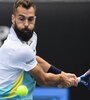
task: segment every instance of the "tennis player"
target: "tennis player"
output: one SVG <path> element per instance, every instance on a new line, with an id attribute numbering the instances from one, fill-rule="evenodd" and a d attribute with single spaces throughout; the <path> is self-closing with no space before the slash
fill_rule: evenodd
<path id="1" fill-rule="evenodd" d="M 46 86 L 57 86 L 66 87 L 77 86 L 78 81 L 76 75 L 70 73 L 66 73 L 58 69 L 54 66 L 50 64 L 40 57 L 36 55 L 37 36 L 37 35 L 34 30 L 36 18 L 36 5 L 30 0 L 16 0 L 13 6 L 12 21 L 12 26 L 11 24 L 10 32 L 7 38 L 4 42 L 0 49 L 0 100 L 5 100 L 3 99 L 10 100 L 33 100 L 33 98 L 32 94 L 35 87 L 36 81 L 39 85 Z M 18 86 L 22 85 L 22 84 L 27 86 L 29 90 L 29 92 L 27 96 L 23 97 L 18 96 L 15 92 Z"/>

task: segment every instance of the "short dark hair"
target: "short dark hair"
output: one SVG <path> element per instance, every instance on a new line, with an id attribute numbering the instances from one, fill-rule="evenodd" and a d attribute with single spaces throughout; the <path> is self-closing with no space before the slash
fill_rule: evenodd
<path id="1" fill-rule="evenodd" d="M 28 8 L 33 7 L 35 11 L 36 14 L 36 5 L 30 0 L 16 0 L 13 6 L 13 13 L 15 13 L 16 9 L 20 6 L 25 7 L 23 8 L 30 9 Z"/>

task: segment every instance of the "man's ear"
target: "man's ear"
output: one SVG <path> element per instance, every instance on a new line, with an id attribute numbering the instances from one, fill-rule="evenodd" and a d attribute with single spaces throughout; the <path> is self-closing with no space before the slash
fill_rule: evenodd
<path id="1" fill-rule="evenodd" d="M 15 16 L 16 15 L 12 14 L 11 19 L 13 26 L 15 23 Z"/>

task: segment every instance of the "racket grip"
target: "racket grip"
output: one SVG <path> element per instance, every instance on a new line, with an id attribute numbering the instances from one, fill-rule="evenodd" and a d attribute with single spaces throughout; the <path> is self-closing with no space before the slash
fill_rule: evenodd
<path id="1" fill-rule="evenodd" d="M 76 78 L 78 79 L 78 83 L 80 83 L 81 79 L 81 77 Z"/>

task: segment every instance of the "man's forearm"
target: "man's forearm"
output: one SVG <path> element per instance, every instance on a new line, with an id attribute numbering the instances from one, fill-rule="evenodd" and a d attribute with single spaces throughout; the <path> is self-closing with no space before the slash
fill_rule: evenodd
<path id="1" fill-rule="evenodd" d="M 46 84 L 50 85 L 49 84 L 55 85 L 55 87 L 58 81 L 56 81 L 57 80 L 57 77 L 56 77 L 59 74 L 60 77 L 59 78 L 60 80 L 59 80 L 60 84 L 62 87 L 70 87 L 72 84 L 74 86 L 77 85 L 77 80 L 76 80 L 76 76 L 74 74 L 66 73 L 55 67 L 55 66 L 53 66 L 43 59 L 41 57 L 37 56 L 37 60 L 39 67 L 41 67 L 42 70 L 46 73 L 46 78 L 45 79 L 47 79 L 45 80 L 46 81 Z M 56 79 L 55 81 L 53 81 L 54 77 L 55 76 L 55 79 Z M 56 76 L 54 75 L 57 74 Z M 47 81 L 46 81 L 47 80 Z M 70 81 L 71 81 L 71 82 Z M 70 83 L 70 84 L 69 83 Z"/>
<path id="2" fill-rule="evenodd" d="M 38 56 L 36 56 L 37 60 L 37 61 L 40 66 L 44 71 L 45 72 L 57 74 L 60 74 L 61 72 L 61 70 L 54 66 L 49 63 L 42 58 Z"/>

